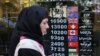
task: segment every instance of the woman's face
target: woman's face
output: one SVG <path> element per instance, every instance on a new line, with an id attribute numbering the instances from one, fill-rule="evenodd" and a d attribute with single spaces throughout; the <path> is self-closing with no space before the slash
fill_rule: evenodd
<path id="1" fill-rule="evenodd" d="M 40 28 L 41 28 L 42 35 L 45 35 L 47 32 L 48 27 L 49 28 L 48 22 L 48 18 L 45 18 L 45 20 L 44 18 L 40 24 Z"/>

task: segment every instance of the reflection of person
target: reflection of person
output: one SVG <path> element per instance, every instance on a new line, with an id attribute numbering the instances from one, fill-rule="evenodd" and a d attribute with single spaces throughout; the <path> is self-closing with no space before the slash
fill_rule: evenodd
<path id="1" fill-rule="evenodd" d="M 19 16 L 19 18 L 14 31 L 13 32 L 11 40 L 10 51 L 11 56 L 45 56 L 44 48 L 43 37 L 47 32 L 48 27 L 49 29 L 48 22 L 48 13 L 46 9 L 42 7 L 38 6 L 33 6 L 29 7 L 23 10 L 22 11 Z"/>

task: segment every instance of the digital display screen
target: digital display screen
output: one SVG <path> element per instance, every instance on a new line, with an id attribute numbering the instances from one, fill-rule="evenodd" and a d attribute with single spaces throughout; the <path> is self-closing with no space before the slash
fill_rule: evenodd
<path id="1" fill-rule="evenodd" d="M 88 5 L 87 4 L 85 1 L 78 2 L 81 3 L 81 4 L 69 6 L 67 5 L 66 1 L 60 2 L 62 1 L 58 2 L 54 1 L 56 2 L 49 2 L 54 5 L 53 6 L 49 8 L 50 12 L 50 14 L 49 12 L 51 18 L 50 21 L 51 26 L 50 24 L 51 31 L 49 32 L 51 33 L 50 38 L 51 42 L 50 40 L 51 46 L 52 56 L 86 56 L 90 55 L 88 56 L 92 55 L 92 51 L 93 51 L 92 47 L 93 33 L 93 21 L 94 13 L 91 12 L 92 8 L 92 6 Z"/>

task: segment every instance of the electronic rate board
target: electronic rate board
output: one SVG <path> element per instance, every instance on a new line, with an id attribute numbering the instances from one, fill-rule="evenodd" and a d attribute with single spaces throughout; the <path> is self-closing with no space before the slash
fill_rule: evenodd
<path id="1" fill-rule="evenodd" d="M 49 7 L 50 23 L 50 30 L 51 28 L 50 33 L 51 33 L 50 36 L 50 47 L 52 52 L 52 56 L 92 56 L 93 49 L 92 45 L 94 44 L 92 42 L 93 38 L 93 31 L 94 17 L 94 13 L 92 11 L 93 8 L 92 7 L 91 0 L 67 0 L 69 1 L 62 0 L 64 1 L 58 0 L 60 1 L 56 0 L 58 1 L 54 0 L 55 1 L 51 0 L 46 0 L 48 1 L 40 2 L 40 6 L 41 5 L 48 7 Z"/>

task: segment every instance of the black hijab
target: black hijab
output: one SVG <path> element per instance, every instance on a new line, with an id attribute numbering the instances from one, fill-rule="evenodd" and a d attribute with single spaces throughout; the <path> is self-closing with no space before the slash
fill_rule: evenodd
<path id="1" fill-rule="evenodd" d="M 24 36 L 31 39 L 38 41 L 39 43 L 43 45 L 43 38 L 42 33 L 40 28 L 40 24 L 43 19 L 48 17 L 48 13 L 46 9 L 44 7 L 36 6 L 33 6 L 23 9 L 19 15 L 19 17 L 16 25 L 14 30 L 12 34 L 11 41 L 10 49 L 11 55 L 12 56 L 14 55 L 14 52 L 17 45 L 20 39 L 20 36 Z"/>

